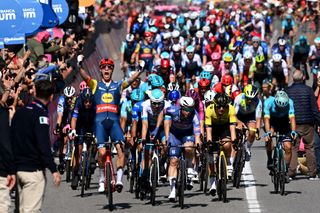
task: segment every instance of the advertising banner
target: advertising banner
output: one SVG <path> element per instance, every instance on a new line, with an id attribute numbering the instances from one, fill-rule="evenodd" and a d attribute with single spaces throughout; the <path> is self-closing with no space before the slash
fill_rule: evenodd
<path id="1" fill-rule="evenodd" d="M 42 23 L 43 17 L 44 16 L 42 7 L 39 1 L 40 0 L 27 0 L 29 1 L 23 0 L 18 0 L 18 3 L 21 5 L 23 13 L 23 23 L 19 31 L 19 33 L 24 33 L 27 35 L 33 35 L 38 30 Z"/>
<path id="2" fill-rule="evenodd" d="M 53 10 L 52 7 L 52 0 L 39 0 L 39 1 L 41 4 L 43 10 L 43 14 L 44 14 L 41 26 L 41 28 L 52 28 L 58 25 L 59 24 L 59 20 L 57 16 Z"/>
<path id="3" fill-rule="evenodd" d="M 6 0 L 4 1 L 0 1 L 0 38 L 8 37 L 13 36 L 18 32 L 22 25 L 23 16 L 23 12 L 21 7 L 19 3 L 17 1 L 13 0 Z"/>
<path id="4" fill-rule="evenodd" d="M 52 8 L 53 10 L 57 16 L 59 20 L 59 25 L 63 24 L 66 20 L 68 17 L 69 11 L 69 7 L 66 1 L 67 0 L 52 0 Z"/>

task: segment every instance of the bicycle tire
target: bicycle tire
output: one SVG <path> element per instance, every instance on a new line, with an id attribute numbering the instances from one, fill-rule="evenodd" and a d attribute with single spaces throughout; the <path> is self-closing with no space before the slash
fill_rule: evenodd
<path id="1" fill-rule="evenodd" d="M 105 175 L 106 181 L 105 179 L 106 190 L 106 194 L 108 201 L 108 208 L 111 212 L 113 209 L 113 197 L 112 184 L 112 180 L 111 167 L 110 163 L 106 163 L 105 170 L 106 170 L 105 173 L 106 173 Z"/>
<path id="2" fill-rule="evenodd" d="M 220 182 L 221 186 L 220 186 L 222 197 L 223 202 L 226 203 L 227 201 L 227 171 L 226 167 L 227 169 L 226 159 L 224 155 L 223 155 L 221 156 L 220 157 L 220 161 L 221 159 L 220 166 Z"/>
<path id="3" fill-rule="evenodd" d="M 284 158 L 283 154 L 284 156 L 283 150 L 281 155 L 278 156 L 280 157 L 279 164 L 279 187 L 280 195 L 282 195 L 282 197 L 285 193 L 285 186 L 286 182 L 284 181 L 286 181 L 285 172 L 285 162 Z"/>
<path id="4" fill-rule="evenodd" d="M 245 162 L 244 161 L 244 150 L 245 149 L 241 148 L 237 151 L 240 153 L 237 153 L 236 160 L 236 165 L 235 170 L 234 174 L 235 172 L 233 183 L 234 181 L 234 186 L 237 188 L 241 187 L 240 186 L 241 179 L 242 173 L 244 166 Z"/>
<path id="5" fill-rule="evenodd" d="M 151 190 L 151 194 L 150 199 L 151 197 L 151 203 L 153 207 L 155 204 L 156 193 L 157 181 L 157 175 L 158 165 L 157 165 L 158 163 L 155 157 L 152 162 L 151 169 L 151 185 L 152 183 Z"/>
<path id="6" fill-rule="evenodd" d="M 208 159 L 209 155 L 207 152 L 206 157 L 205 167 L 204 180 L 204 186 L 203 191 L 206 196 L 208 192 L 208 188 L 209 174 L 209 161 Z"/>
<path id="7" fill-rule="evenodd" d="M 85 190 L 88 190 L 90 187 L 92 173 L 91 170 L 92 155 L 93 151 L 93 147 L 91 144 L 89 154 L 87 160 L 86 170 L 87 174 L 86 175 Z"/>
<path id="8" fill-rule="evenodd" d="M 84 155 L 82 159 L 82 170 L 81 177 L 82 175 L 81 184 L 81 197 L 83 197 L 86 183 L 86 173 L 87 161 L 88 155 L 87 157 L 87 152 L 84 152 L 83 155 Z"/>
<path id="9" fill-rule="evenodd" d="M 128 168 L 129 172 L 128 171 L 129 185 L 129 189 L 130 193 L 133 193 L 134 191 L 135 174 L 133 173 L 135 173 L 134 169 L 134 165 L 132 165 L 132 162 L 131 162 Z"/>
<path id="10" fill-rule="evenodd" d="M 278 156 L 276 148 L 274 151 L 273 162 L 273 176 L 274 192 L 277 194 L 279 191 L 279 180 L 278 173 L 279 175 L 278 168 Z"/>
<path id="11" fill-rule="evenodd" d="M 71 181 L 71 160 L 66 160 L 66 164 L 65 168 L 66 174 L 66 181 L 67 183 Z"/>
<path id="12" fill-rule="evenodd" d="M 184 159 L 180 159 L 179 168 L 179 181 L 178 179 L 179 187 L 178 191 L 179 197 L 179 205 L 182 210 L 184 207 L 184 193 L 186 182 L 186 168 L 185 161 Z"/>

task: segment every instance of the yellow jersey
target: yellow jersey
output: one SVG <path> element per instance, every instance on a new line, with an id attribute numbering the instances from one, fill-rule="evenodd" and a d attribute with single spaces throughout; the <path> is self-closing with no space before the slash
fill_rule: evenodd
<path id="1" fill-rule="evenodd" d="M 232 123 L 236 123 L 237 119 L 236 120 L 236 115 L 234 106 L 230 104 L 228 104 L 228 107 L 222 115 L 217 114 L 216 109 L 215 111 L 215 106 L 214 104 L 210 104 L 206 109 L 205 114 L 205 124 L 209 126 L 214 125 L 224 125 Z"/>

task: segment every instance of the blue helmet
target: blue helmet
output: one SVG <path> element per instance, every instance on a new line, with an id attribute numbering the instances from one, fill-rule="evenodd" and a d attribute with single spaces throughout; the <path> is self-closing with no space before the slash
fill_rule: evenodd
<path id="1" fill-rule="evenodd" d="M 185 23 L 185 19 L 184 16 L 179 16 L 178 20 L 177 18 L 178 24 L 184 24 Z"/>
<path id="2" fill-rule="evenodd" d="M 151 80 L 151 86 L 154 87 L 160 87 L 164 85 L 164 82 L 161 76 L 158 75 L 154 76 Z"/>
<path id="3" fill-rule="evenodd" d="M 133 100 L 139 102 L 144 100 L 145 96 L 143 91 L 139 89 L 134 89 L 131 94 L 130 96 L 132 101 Z"/>
<path id="4" fill-rule="evenodd" d="M 93 101 L 93 95 L 90 88 L 86 88 L 81 92 L 80 96 L 83 102 L 84 101 Z"/>
<path id="5" fill-rule="evenodd" d="M 177 90 L 173 90 L 169 92 L 169 96 L 168 97 L 170 101 L 177 101 L 181 96 L 180 92 Z"/>
<path id="6" fill-rule="evenodd" d="M 207 71 L 203 71 L 201 72 L 199 77 L 201 78 L 199 79 L 204 78 L 210 80 L 211 80 L 211 73 Z"/>
<path id="7" fill-rule="evenodd" d="M 162 90 L 158 89 L 153 89 L 155 90 L 152 90 L 149 96 L 150 96 L 150 98 L 151 102 L 156 103 L 160 103 L 164 101 L 164 92 L 163 94 Z"/>

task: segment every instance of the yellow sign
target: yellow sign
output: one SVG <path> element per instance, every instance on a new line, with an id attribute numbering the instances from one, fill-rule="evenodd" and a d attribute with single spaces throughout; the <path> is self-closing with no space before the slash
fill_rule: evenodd
<path id="1" fill-rule="evenodd" d="M 86 7 L 92 6 L 96 1 L 97 0 L 79 0 L 79 6 Z"/>
<path id="2" fill-rule="evenodd" d="M 104 95 L 103 93 L 101 100 L 105 103 L 111 103 L 113 100 L 113 95 L 109 93 L 105 93 Z"/>

